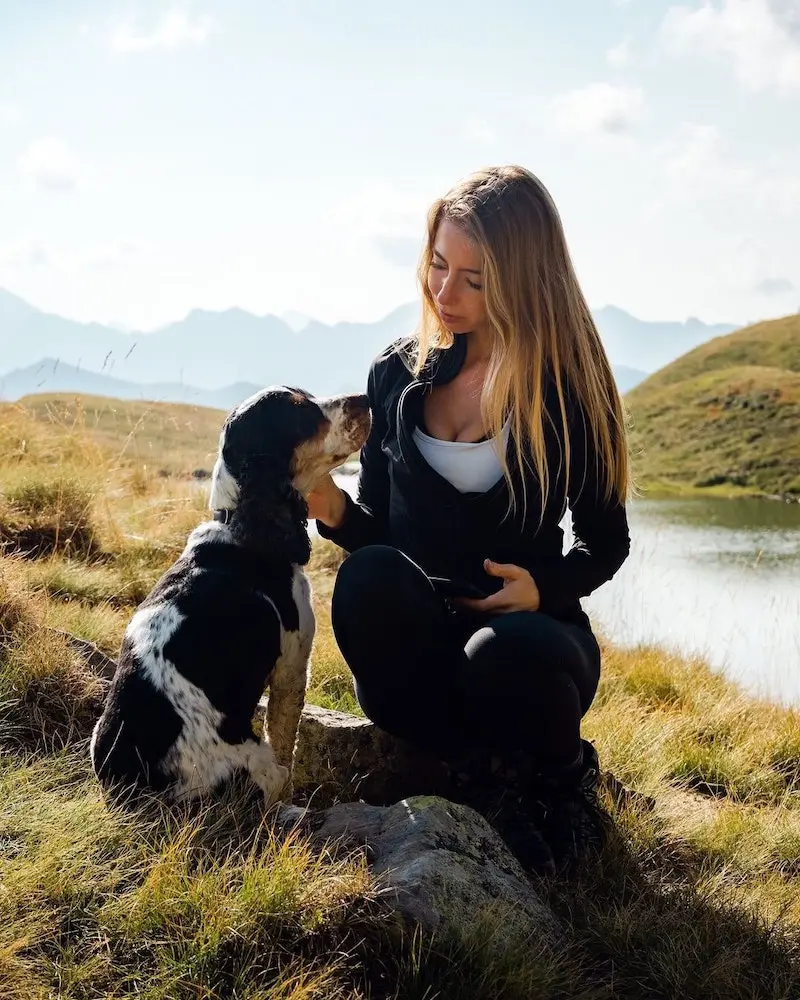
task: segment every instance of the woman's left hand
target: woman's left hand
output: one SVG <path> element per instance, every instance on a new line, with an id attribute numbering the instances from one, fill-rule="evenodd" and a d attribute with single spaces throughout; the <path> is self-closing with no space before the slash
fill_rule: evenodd
<path id="1" fill-rule="evenodd" d="M 531 574 L 522 567 L 512 564 L 500 564 L 487 559 L 484 562 L 484 569 L 489 574 L 503 579 L 503 588 L 483 599 L 465 598 L 453 599 L 453 604 L 478 612 L 489 613 L 504 613 L 523 610 L 532 611 L 538 610 L 540 603 L 540 596 L 538 588 Z"/>

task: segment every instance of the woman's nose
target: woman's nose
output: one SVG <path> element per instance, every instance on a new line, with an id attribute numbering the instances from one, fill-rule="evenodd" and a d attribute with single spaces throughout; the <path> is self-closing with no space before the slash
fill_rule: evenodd
<path id="1" fill-rule="evenodd" d="M 436 298 L 440 305 L 445 305 L 452 302 L 454 299 L 454 294 L 455 290 L 449 278 L 449 277 L 443 280 L 438 292 Z"/>

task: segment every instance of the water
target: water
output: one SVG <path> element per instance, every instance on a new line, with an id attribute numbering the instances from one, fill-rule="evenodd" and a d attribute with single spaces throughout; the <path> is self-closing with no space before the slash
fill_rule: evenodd
<path id="1" fill-rule="evenodd" d="M 631 555 L 615 577 L 583 602 L 597 629 L 613 643 L 624 646 L 651 644 L 702 657 L 752 694 L 780 703 L 800 706 L 800 505 L 758 500 L 702 499 L 653 499 L 634 501 L 629 509 L 632 544 Z M 356 476 L 339 476 L 340 485 L 352 492 Z"/>
<path id="2" fill-rule="evenodd" d="M 629 514 L 632 548 L 630 557 L 613 579 L 584 602 L 596 626 L 613 642 L 627 646 L 650 643 L 703 657 L 752 694 L 785 704 L 800 705 L 800 504 L 786 504 L 774 501 L 705 499 L 683 500 L 642 500 L 631 504 Z"/>

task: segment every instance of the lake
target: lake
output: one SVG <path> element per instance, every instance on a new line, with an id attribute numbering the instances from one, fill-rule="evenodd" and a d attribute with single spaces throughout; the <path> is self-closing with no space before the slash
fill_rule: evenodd
<path id="1" fill-rule="evenodd" d="M 698 654 L 752 694 L 780 703 L 800 706 L 800 504 L 751 499 L 642 499 L 631 502 L 629 511 L 632 545 L 630 557 L 612 580 L 583 602 L 596 628 L 615 644 L 626 646 L 652 644 L 690 655 Z M 357 477 L 344 475 L 336 477 L 342 487 L 353 493 Z"/>

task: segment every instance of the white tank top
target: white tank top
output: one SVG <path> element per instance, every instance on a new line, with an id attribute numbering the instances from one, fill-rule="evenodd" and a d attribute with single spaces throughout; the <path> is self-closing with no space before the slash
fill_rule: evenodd
<path id="1" fill-rule="evenodd" d="M 502 439 L 503 455 L 508 443 L 510 423 L 507 421 L 500 436 L 480 442 L 452 442 L 432 437 L 417 427 L 413 430 L 413 439 L 423 457 L 432 468 L 462 493 L 475 492 L 486 492 L 503 476 L 498 445 Z"/>

